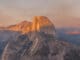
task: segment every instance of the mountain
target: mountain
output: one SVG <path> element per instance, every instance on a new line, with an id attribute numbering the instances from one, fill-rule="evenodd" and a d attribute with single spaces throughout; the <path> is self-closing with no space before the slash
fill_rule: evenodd
<path id="1" fill-rule="evenodd" d="M 16 37 L 15 40 L 10 40 L 6 45 L 2 54 L 2 60 L 80 60 L 80 49 L 79 47 L 72 44 L 69 44 L 69 43 L 57 40 L 56 37 L 55 27 L 54 25 L 47 17 L 43 16 L 36 16 L 31 20 L 33 20 L 31 24 L 29 24 L 29 26 L 27 25 L 27 23 L 22 24 L 24 23 L 22 23 L 19 25 L 18 23 L 18 27 L 21 25 L 22 27 L 22 25 L 26 24 L 26 25 L 27 26 L 31 28 L 30 29 L 29 32 L 27 29 L 26 30 L 24 29 L 23 30 L 18 28 L 17 29 L 17 31 L 21 31 L 23 33 L 24 31 L 25 30 L 25 31 L 25 33 L 23 34 L 21 34 Z M 13 29 L 10 30 L 14 31 L 12 30 L 16 31 L 16 27 L 14 30 L 14 28 L 12 25 Z M 16 24 L 15 26 L 17 26 Z M 9 28 L 11 28 L 10 26 Z M 25 27 L 26 28 L 28 28 L 26 27 Z"/>
<path id="2" fill-rule="evenodd" d="M 19 32 L 25 33 L 29 32 L 31 29 L 31 27 L 32 23 L 27 21 L 24 21 L 18 24 L 9 26 L 8 29 L 14 31 L 21 31 Z"/>
<path id="3" fill-rule="evenodd" d="M 8 29 L 10 30 L 17 31 L 21 31 L 23 33 L 28 33 L 28 32 L 41 30 L 41 27 L 43 30 L 45 26 L 46 30 L 48 26 L 50 29 L 52 26 L 52 31 L 54 29 L 53 26 L 54 26 L 48 18 L 44 16 L 35 16 L 34 18 L 33 16 L 32 22 L 24 21 L 18 24 L 9 26 Z M 50 30 L 49 32 L 51 32 Z"/>
<path id="4" fill-rule="evenodd" d="M 3 52 L 6 45 L 9 41 L 17 40 L 16 39 L 16 37 L 22 34 L 20 32 L 16 32 L 8 30 L 3 29 L 1 30 L 0 31 L 0 58 L 2 54 L 2 52 Z"/>
<path id="5" fill-rule="evenodd" d="M 52 22 L 46 17 L 44 16 L 35 16 L 33 19 L 33 24 L 32 29 L 35 30 L 40 30 L 40 28 L 49 26 L 53 26 Z"/>

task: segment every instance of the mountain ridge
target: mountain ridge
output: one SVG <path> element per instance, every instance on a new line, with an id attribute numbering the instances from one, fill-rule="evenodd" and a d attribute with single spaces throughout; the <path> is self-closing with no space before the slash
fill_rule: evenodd
<path id="1" fill-rule="evenodd" d="M 50 26 L 48 27 L 53 26 L 55 25 L 53 24 L 52 23 L 47 17 L 43 16 L 35 16 L 34 18 L 33 16 L 32 22 L 26 21 L 26 20 L 14 25 L 10 25 L 10 26 L 3 28 L 6 30 L 19 31 L 23 33 L 24 34 L 29 32 L 38 31 L 42 28 L 48 26 L 46 27 Z"/>

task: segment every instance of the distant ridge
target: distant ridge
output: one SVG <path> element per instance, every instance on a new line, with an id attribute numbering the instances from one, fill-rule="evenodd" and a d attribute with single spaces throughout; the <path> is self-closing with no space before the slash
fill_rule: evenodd
<path id="1" fill-rule="evenodd" d="M 74 35 L 79 34 L 80 34 L 80 31 L 74 31 L 72 32 L 66 32 L 66 34 Z"/>

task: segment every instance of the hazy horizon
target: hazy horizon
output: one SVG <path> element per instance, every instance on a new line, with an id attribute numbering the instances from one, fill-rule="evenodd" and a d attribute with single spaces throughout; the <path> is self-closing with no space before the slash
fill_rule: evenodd
<path id="1" fill-rule="evenodd" d="M 0 26 L 6 26 L 15 24 L 20 22 L 24 20 L 28 20 L 31 21 L 32 17 L 35 16 L 39 15 L 40 16 L 46 16 L 50 18 L 51 21 L 52 19 L 52 21 L 55 25 L 57 27 L 79 27 L 80 25 L 80 1 L 78 0 L 64 0 L 66 1 L 62 0 L 0 0 Z"/>

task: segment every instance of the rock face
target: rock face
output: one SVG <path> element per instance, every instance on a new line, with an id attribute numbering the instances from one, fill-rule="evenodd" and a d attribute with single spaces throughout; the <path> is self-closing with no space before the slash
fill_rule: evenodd
<path id="1" fill-rule="evenodd" d="M 47 33 L 51 34 L 56 32 L 54 31 L 53 33 L 53 30 L 55 30 L 55 28 L 53 24 L 47 17 L 43 16 L 35 16 L 34 18 L 33 16 L 32 22 L 24 21 L 18 24 L 14 25 L 8 27 L 9 30 L 18 31 L 20 31 L 24 34 L 30 32 L 37 31 L 40 32 L 38 31 Z"/>
<path id="2" fill-rule="evenodd" d="M 80 49 L 79 49 L 76 47 L 70 44 L 67 44 L 67 43 L 56 40 L 55 33 L 55 28 L 52 22 L 50 22 L 50 21 L 47 17 L 41 16 L 37 16 L 35 17 L 34 17 L 32 25 L 29 26 L 31 26 L 31 30 L 28 32 L 24 34 L 17 37 L 16 40 L 10 41 L 6 46 L 2 55 L 2 60 L 76 60 L 80 60 L 80 54 L 79 56 L 80 52 Z M 72 51 L 74 52 L 71 52 Z M 74 58 L 75 56 L 75 59 Z"/>
<path id="3" fill-rule="evenodd" d="M 14 31 L 19 31 L 23 33 L 23 34 L 28 32 L 32 30 L 31 29 L 32 23 L 27 21 L 24 21 L 18 24 L 9 26 L 8 29 Z"/>
<path id="4" fill-rule="evenodd" d="M 9 40 L 15 40 L 17 36 L 18 36 L 22 33 L 12 31 L 6 30 L 0 30 L 0 58 L 5 47 Z"/>
<path id="5" fill-rule="evenodd" d="M 33 19 L 33 26 L 32 27 L 34 31 L 38 30 L 37 31 L 41 29 L 43 27 L 53 26 L 53 24 L 47 17 L 41 16 L 35 16 Z"/>

